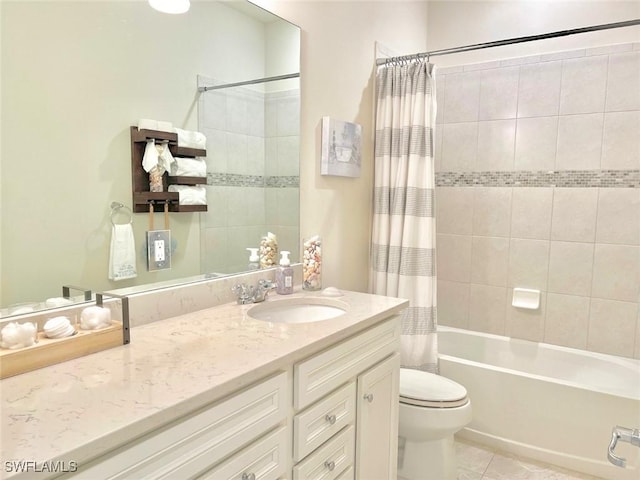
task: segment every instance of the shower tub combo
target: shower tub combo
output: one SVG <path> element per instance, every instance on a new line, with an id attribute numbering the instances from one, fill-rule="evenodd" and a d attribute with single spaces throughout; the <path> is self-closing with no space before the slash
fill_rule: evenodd
<path id="1" fill-rule="evenodd" d="M 637 480 L 640 476 L 640 449 L 627 443 L 618 443 L 614 452 L 628 461 L 625 469 L 612 465 L 606 458 L 613 427 L 617 425 L 633 428 L 640 428 L 640 361 L 625 358 L 448 327 L 439 327 L 438 341 L 441 374 L 465 386 L 473 405 L 473 421 L 457 436 L 505 451 L 610 480 Z"/>

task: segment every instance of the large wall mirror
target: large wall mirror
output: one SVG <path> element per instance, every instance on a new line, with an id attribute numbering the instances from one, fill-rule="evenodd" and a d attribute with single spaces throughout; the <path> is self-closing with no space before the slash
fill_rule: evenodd
<path id="1" fill-rule="evenodd" d="M 45 300 L 62 296 L 63 285 L 84 287 L 94 292 L 121 289 L 142 290 L 249 270 L 249 248 L 257 247 L 263 234 L 276 233 L 280 249 L 293 251 L 292 259 L 299 259 L 299 207 L 298 182 L 299 80 L 255 81 L 299 72 L 299 28 L 245 1 L 192 1 L 189 13 L 171 16 L 151 9 L 146 1 L 4 1 L 0 2 L 1 93 L 0 186 L 0 315 L 11 316 L 16 305 L 46 309 Z M 109 254 L 112 230 L 110 205 L 115 201 L 131 207 L 131 161 L 129 128 L 143 118 L 172 122 L 175 127 L 203 132 L 207 138 L 207 213 L 170 213 L 173 254 L 171 270 L 147 272 L 145 240 L 149 224 L 148 214 L 132 214 L 137 256 L 137 278 L 115 282 L 108 279 Z M 127 221 L 125 208 L 113 217 L 117 223 Z M 200 88 L 239 83 L 244 84 L 204 91 Z M 164 226 L 163 214 L 156 214 L 155 227 Z M 80 299 L 80 292 L 72 290 L 75 299 Z"/>

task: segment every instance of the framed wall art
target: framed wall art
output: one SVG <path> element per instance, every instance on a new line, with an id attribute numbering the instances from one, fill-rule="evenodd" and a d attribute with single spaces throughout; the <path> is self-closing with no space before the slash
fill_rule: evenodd
<path id="1" fill-rule="evenodd" d="M 361 169 L 361 159 L 362 127 L 358 124 L 334 119 L 327 116 L 322 118 L 322 139 L 321 162 L 321 175 L 328 175 L 352 177 L 359 177 Z"/>

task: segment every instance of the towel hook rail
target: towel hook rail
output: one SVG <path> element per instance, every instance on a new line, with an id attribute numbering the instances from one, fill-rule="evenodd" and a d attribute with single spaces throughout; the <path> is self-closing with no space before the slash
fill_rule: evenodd
<path id="1" fill-rule="evenodd" d="M 114 216 L 122 209 L 124 209 L 126 214 L 129 216 L 129 221 L 125 223 L 131 224 L 133 220 L 132 209 L 127 206 L 119 202 L 111 202 L 111 212 L 110 216 L 111 222 L 115 227 L 116 224 L 114 220 Z"/>

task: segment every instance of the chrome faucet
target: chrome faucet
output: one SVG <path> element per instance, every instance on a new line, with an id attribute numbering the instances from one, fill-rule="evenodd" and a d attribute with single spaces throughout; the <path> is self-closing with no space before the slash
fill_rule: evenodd
<path id="1" fill-rule="evenodd" d="M 611 463 L 624 469 L 626 465 L 626 459 L 618 456 L 614 454 L 614 450 L 618 441 L 626 442 L 636 446 L 640 447 L 640 429 L 633 429 L 617 426 L 612 431 L 612 438 L 608 450 L 608 458 Z"/>
<path id="2" fill-rule="evenodd" d="M 275 288 L 274 283 L 268 280 L 261 279 L 255 287 L 244 283 L 235 285 L 232 290 L 237 296 L 237 303 L 241 305 L 262 302 L 267 298 L 269 291 Z"/>

